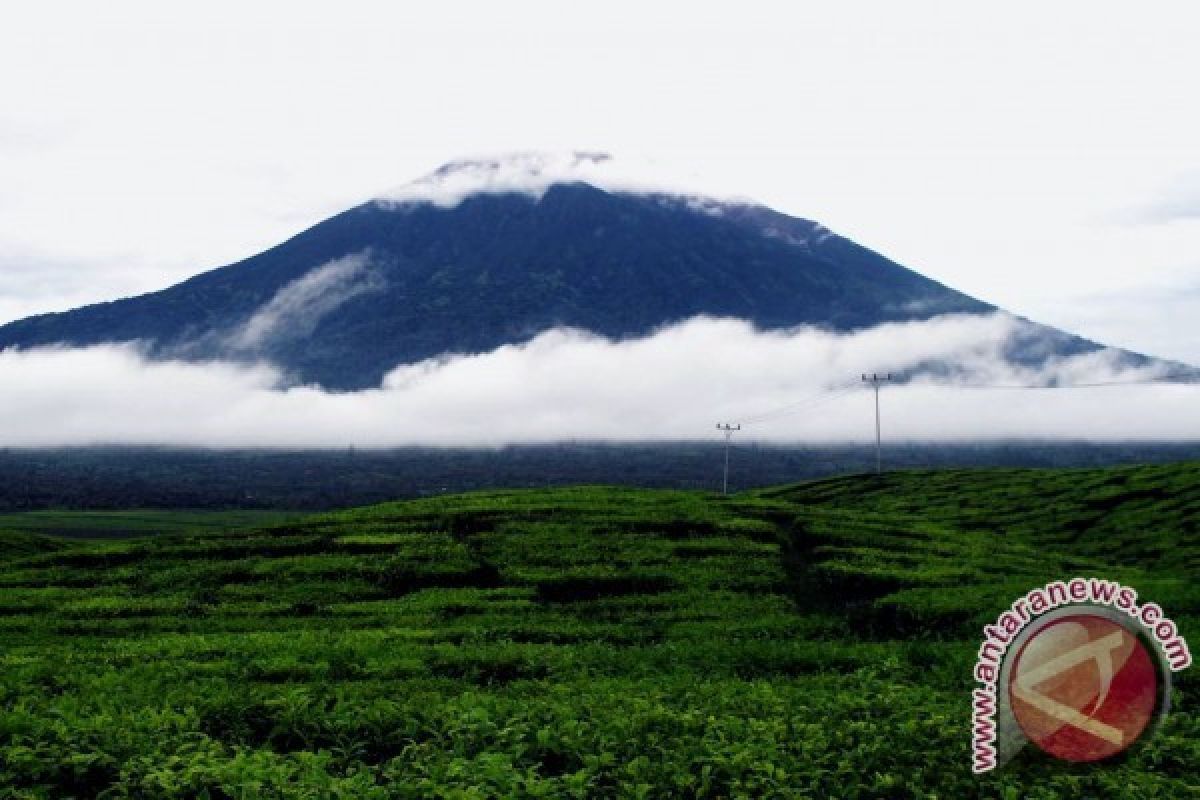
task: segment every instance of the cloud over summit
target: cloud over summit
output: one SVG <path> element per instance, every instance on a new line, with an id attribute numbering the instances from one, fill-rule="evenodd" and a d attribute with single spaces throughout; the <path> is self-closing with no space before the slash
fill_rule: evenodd
<path id="1" fill-rule="evenodd" d="M 451 161 L 425 176 L 395 188 L 374 199 L 375 204 L 385 208 L 402 208 L 415 204 L 427 203 L 443 209 L 454 208 L 468 197 L 477 194 L 522 194 L 538 199 L 552 186 L 558 184 L 585 183 L 607 191 L 639 194 L 666 193 L 693 198 L 699 203 L 707 199 L 702 193 L 684 187 L 694 181 L 654 159 L 627 157 L 618 159 L 607 153 L 584 151 L 519 151 L 509 153 Z M 722 198 L 727 202 L 746 203 L 746 198 Z M 710 205 L 718 201 L 707 200 Z"/>

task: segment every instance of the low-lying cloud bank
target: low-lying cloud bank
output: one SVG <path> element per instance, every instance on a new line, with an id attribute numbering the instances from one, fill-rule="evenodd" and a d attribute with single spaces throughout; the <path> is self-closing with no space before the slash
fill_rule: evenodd
<path id="1" fill-rule="evenodd" d="M 1024 323 L 1004 314 L 949 317 L 920 322 L 891 324 L 848 335 L 820 331 L 762 332 L 741 321 L 697 318 L 641 339 L 614 342 L 568 329 L 547 332 L 526 343 L 479 355 L 450 357 L 396 368 L 378 389 L 347 393 L 281 385 L 282 375 L 273 366 L 146 360 L 135 345 L 0 352 L 0 446 L 151 444 L 216 447 L 361 448 L 418 445 L 470 446 L 577 439 L 650 440 L 710 438 L 717 421 L 746 422 L 742 436 L 765 441 L 857 442 L 874 438 L 873 395 L 858 384 L 861 372 L 900 372 L 919 364 L 948 361 L 959 365 L 961 379 L 974 384 L 1089 383 L 1154 379 L 1155 368 L 1126 369 L 1112 350 L 1066 359 L 1033 370 L 1013 366 L 1002 359 L 1004 345 Z M 1103 440 L 1200 440 L 1200 386 L 1171 384 L 1030 390 L 957 388 L 920 381 L 883 390 L 883 425 L 888 439 L 941 440 L 1048 438 Z"/>

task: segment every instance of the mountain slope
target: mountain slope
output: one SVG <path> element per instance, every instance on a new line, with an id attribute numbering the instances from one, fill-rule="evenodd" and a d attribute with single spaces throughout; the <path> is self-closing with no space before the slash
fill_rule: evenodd
<path id="1" fill-rule="evenodd" d="M 452 205 L 403 198 L 370 202 L 329 219 L 266 252 L 152 294 L 18 321 L 0 328 L 0 348 L 139 340 L 158 357 L 266 359 L 282 367 L 292 380 L 343 390 L 375 386 L 396 366 L 450 353 L 489 351 L 562 325 L 610 337 L 636 336 L 697 315 L 741 318 L 767 330 L 809 325 L 842 331 L 948 313 L 987 313 L 996 308 L 930 280 L 811 222 L 748 203 L 722 203 L 666 193 L 612 191 L 569 180 L 549 183 L 534 193 L 511 187 L 465 194 Z M 1017 357 L 1043 358 L 1098 349 L 1098 345 L 1039 327 L 1030 342 L 1015 343 Z"/>

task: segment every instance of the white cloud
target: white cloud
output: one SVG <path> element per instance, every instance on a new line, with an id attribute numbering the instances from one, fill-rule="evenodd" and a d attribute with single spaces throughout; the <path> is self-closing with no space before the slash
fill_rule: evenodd
<path id="1" fill-rule="evenodd" d="M 254 351 L 280 338 L 297 339 L 311 335 L 323 317 L 357 296 L 383 288 L 383 276 L 371 269 L 371 255 L 368 250 L 339 258 L 318 266 L 279 289 L 273 297 L 227 338 L 227 345 L 237 351 Z"/>
<path id="2" fill-rule="evenodd" d="M 441 208 L 453 208 L 470 196 L 478 194 L 519 193 L 539 199 L 553 185 L 563 183 L 586 183 L 606 191 L 636 193 L 664 192 L 684 196 L 694 210 L 709 213 L 719 213 L 719 202 L 751 202 L 745 198 L 731 197 L 718 200 L 708 199 L 695 188 L 684 188 L 688 180 L 674 173 L 662 162 L 644 158 L 615 158 L 610 154 L 594 152 L 568 151 L 564 152 L 521 152 L 456 160 L 421 178 L 384 193 L 374 201 L 384 207 L 401 207 L 416 203 L 428 203 Z"/>
<path id="3" fill-rule="evenodd" d="M 691 439 L 711 437 L 716 420 L 747 421 L 780 407 L 799 403 L 792 411 L 747 426 L 743 435 L 763 440 L 824 442 L 868 439 L 874 434 L 870 393 L 860 389 L 830 390 L 855 385 L 861 371 L 896 372 L 926 360 L 957 361 L 973 381 L 1004 384 L 1055 379 L 1079 382 L 1146 378 L 1154 371 L 1120 369 L 1109 352 L 1068 359 L 1036 372 L 1006 365 L 1000 357 L 1004 342 L 1022 324 L 1006 315 L 944 317 L 921 323 L 903 323 L 842 335 L 808 329 L 760 333 L 741 321 L 698 318 L 640 339 L 613 342 L 571 330 L 548 331 L 522 346 L 506 346 L 487 354 L 445 358 L 395 369 L 379 389 L 334 394 L 310 387 L 281 388 L 281 373 L 270 367 L 145 361 L 133 346 L 0 352 L 0 447 L 106 443 L 291 447 L 385 447 L 417 444 L 482 445 L 588 438 L 622 440 Z M 939 440 L 1019 437 L 1181 440 L 1200 440 L 1200 407 L 1195 386 L 1160 385 L 1037 391 L 965 390 L 920 384 L 885 388 L 883 424 L 888 438 Z"/>
<path id="4" fill-rule="evenodd" d="M 1167 223 L 1200 218 L 1200 170 L 1190 170 L 1173 176 L 1154 198 L 1129 215 L 1131 222 L 1156 223 Z"/>

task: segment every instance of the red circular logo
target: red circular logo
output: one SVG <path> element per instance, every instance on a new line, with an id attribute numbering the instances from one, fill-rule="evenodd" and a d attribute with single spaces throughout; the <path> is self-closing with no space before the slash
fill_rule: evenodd
<path id="1" fill-rule="evenodd" d="M 1158 693 L 1158 678 L 1152 659 L 1136 636 L 1120 624 L 1100 615 L 1079 614 L 1057 618 L 1034 631 L 1018 652 L 1010 673 L 1008 688 L 1013 715 L 1027 737 L 1045 751 L 1061 759 L 1073 761 L 1097 761 L 1127 749 L 1139 738 L 1154 714 Z"/>

